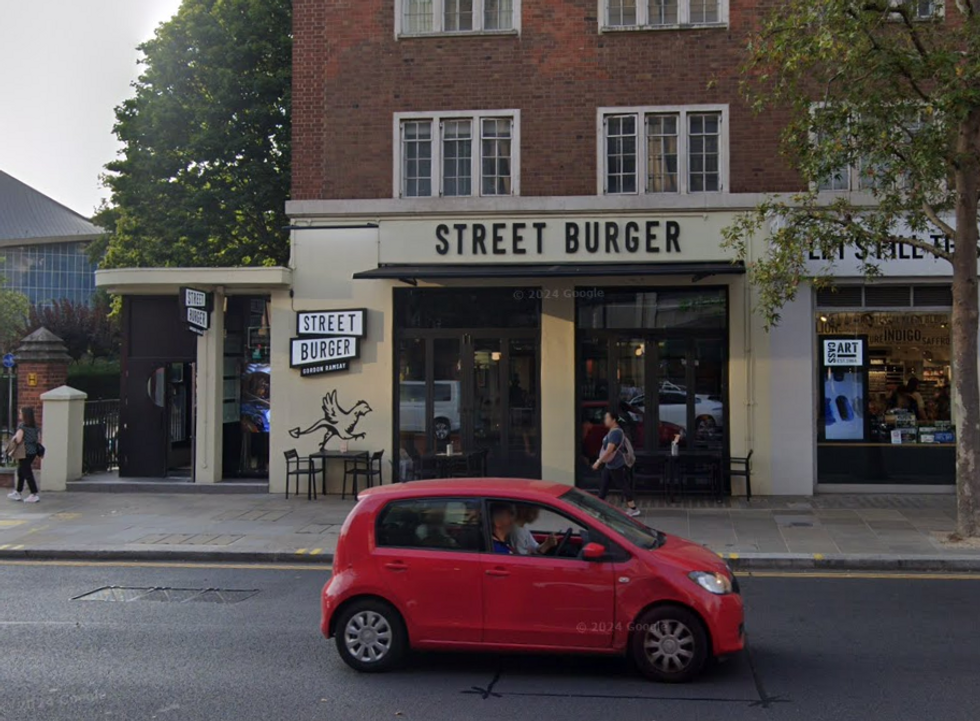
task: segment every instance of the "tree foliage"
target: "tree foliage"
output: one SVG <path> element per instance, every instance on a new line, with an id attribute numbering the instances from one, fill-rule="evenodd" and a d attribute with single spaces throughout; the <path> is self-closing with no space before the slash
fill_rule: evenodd
<path id="1" fill-rule="evenodd" d="M 102 208 L 94 220 L 111 231 L 108 240 L 92 249 L 106 267 L 271 265 L 284 262 L 288 255 L 285 209 L 290 179 L 291 0 L 185 0 L 175 17 L 158 28 L 155 37 L 141 46 L 143 71 L 134 85 L 135 95 L 116 109 L 115 133 L 124 146 L 119 158 L 108 165 L 104 181 L 111 191 L 111 204 Z"/>
<path id="2" fill-rule="evenodd" d="M 75 303 L 68 300 L 61 300 L 47 305 L 30 308 L 29 319 L 21 336 L 42 327 L 46 328 L 64 341 L 69 355 L 76 361 L 83 359 L 118 358 L 121 341 L 121 336 L 118 315 L 112 313 L 111 302 L 107 296 L 99 295 L 91 305 Z"/>
<path id="3" fill-rule="evenodd" d="M 0 354 L 14 352 L 25 334 L 24 330 L 27 324 L 31 308 L 29 299 L 22 293 L 10 290 L 2 287 L 2 278 L 0 278 Z"/>
<path id="4" fill-rule="evenodd" d="M 957 422 L 957 470 L 960 532 L 980 535 L 980 394 L 977 383 L 977 205 L 980 200 L 980 0 L 953 0 L 933 3 L 884 0 L 790 0 L 778 4 L 763 21 L 749 45 L 745 90 L 757 112 L 789 108 L 791 118 L 783 134 L 785 150 L 798 169 L 805 190 L 792 196 L 770 197 L 725 230 L 726 243 L 749 261 L 752 280 L 759 289 L 759 309 L 770 325 L 779 321 L 779 309 L 809 283 L 827 285 L 833 272 L 832 264 L 814 273 L 810 252 L 829 259 L 844 245 L 861 251 L 863 273 L 871 278 L 880 273 L 879 261 L 902 243 L 925 255 L 948 261 L 953 279 L 953 391 Z M 819 187 L 847 167 L 857 169 L 849 193 L 820 193 Z M 760 258 L 751 258 L 750 238 L 768 232 L 769 242 Z"/>

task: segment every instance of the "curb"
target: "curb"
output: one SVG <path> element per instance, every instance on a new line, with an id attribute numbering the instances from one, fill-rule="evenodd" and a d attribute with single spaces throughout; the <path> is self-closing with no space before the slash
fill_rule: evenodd
<path id="1" fill-rule="evenodd" d="M 333 560 L 333 553 L 324 553 L 316 555 L 297 554 L 293 552 L 238 552 L 191 550 L 170 551 L 152 550 L 97 550 L 73 549 L 69 550 L 53 549 L 9 549 L 0 551 L 0 560 L 123 562 L 179 562 L 196 563 L 287 564 L 294 565 L 298 564 L 314 566 L 331 564 Z"/>
<path id="2" fill-rule="evenodd" d="M 721 557 L 737 572 L 766 571 L 842 571 L 969 572 L 980 573 L 980 556 L 951 555 L 947 556 L 905 556 L 881 554 L 730 554 L 720 553 Z M 0 549 L 0 560 L 43 561 L 231 563 L 252 564 L 281 564 L 319 566 L 329 566 L 333 561 L 333 553 L 312 555 L 273 551 L 235 552 L 195 550 L 179 550 L 69 549 L 25 549 Z"/>
<path id="3" fill-rule="evenodd" d="M 905 556 L 890 554 L 731 554 L 719 553 L 720 557 L 727 561 L 734 571 L 836 571 L 975 572 L 980 573 L 980 556 L 957 555 L 941 556 Z"/>

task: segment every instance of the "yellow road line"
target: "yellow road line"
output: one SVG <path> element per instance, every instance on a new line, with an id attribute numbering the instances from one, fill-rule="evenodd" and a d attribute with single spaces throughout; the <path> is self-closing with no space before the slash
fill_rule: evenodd
<path id="1" fill-rule="evenodd" d="M 149 569 L 156 568 L 184 568 L 260 570 L 295 570 L 324 572 L 333 570 L 331 564 L 296 564 L 248 563 L 168 562 L 104 561 L 34 560 L 0 560 L 0 566 L 48 566 L 71 567 L 109 567 Z"/>
<path id="2" fill-rule="evenodd" d="M 294 552 L 298 555 L 303 555 L 307 553 L 307 549 L 305 548 L 300 548 L 302 549 L 298 549 Z"/>
<path id="3" fill-rule="evenodd" d="M 740 577 L 771 578 L 808 578 L 831 579 L 918 580 L 967 580 L 980 581 L 980 573 L 966 573 L 930 572 L 926 571 L 918 572 L 891 572 L 885 571 L 879 572 L 863 571 L 736 571 L 736 575 Z"/>
<path id="4" fill-rule="evenodd" d="M 321 548 L 315 548 L 310 551 L 310 555 L 316 555 L 320 554 L 323 549 Z"/>
<path id="5" fill-rule="evenodd" d="M 27 521 L 21 520 L 0 520 L 0 528 L 16 527 L 22 525 Z"/>

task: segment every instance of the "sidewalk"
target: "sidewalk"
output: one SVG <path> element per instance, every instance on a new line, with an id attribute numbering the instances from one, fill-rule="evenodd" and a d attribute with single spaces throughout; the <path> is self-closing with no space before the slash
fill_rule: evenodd
<path id="1" fill-rule="evenodd" d="M 309 502 L 304 497 L 285 499 L 278 495 L 226 494 L 68 493 L 44 495 L 40 504 L 28 505 L 0 498 L 0 558 L 31 558 L 256 562 L 330 562 L 340 528 L 354 501 L 332 496 Z M 951 546 L 941 542 L 954 526 L 955 502 L 952 496 L 827 495 L 812 497 L 781 497 L 731 500 L 720 506 L 712 501 L 693 501 L 683 505 L 656 500 L 642 503 L 645 524 L 703 543 L 741 568 L 812 568 L 960 570 L 980 570 L 980 544 Z"/>

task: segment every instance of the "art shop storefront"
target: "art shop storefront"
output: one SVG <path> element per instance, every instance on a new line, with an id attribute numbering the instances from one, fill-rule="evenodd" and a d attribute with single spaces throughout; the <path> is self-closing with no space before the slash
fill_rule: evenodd
<path id="1" fill-rule="evenodd" d="M 816 460 L 818 489 L 827 491 L 872 488 L 895 490 L 952 491 L 955 475 L 956 416 L 951 403 L 952 365 L 952 297 L 948 263 L 929 256 L 919 249 L 903 245 L 885 249 L 846 248 L 833 258 L 810 257 L 813 270 L 832 270 L 836 286 L 814 292 L 810 330 L 815 339 L 816 394 Z M 869 254 L 878 264 L 882 275 L 870 283 L 861 277 L 860 264 Z M 940 233 L 922 239 L 946 242 Z"/>

